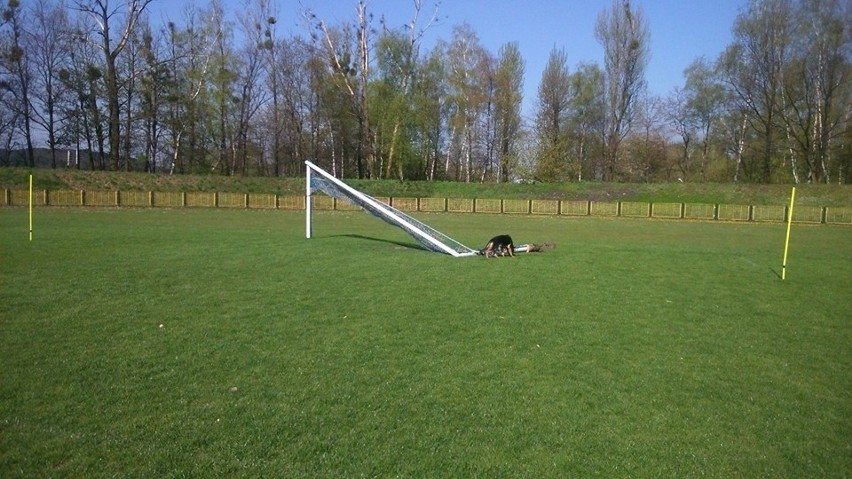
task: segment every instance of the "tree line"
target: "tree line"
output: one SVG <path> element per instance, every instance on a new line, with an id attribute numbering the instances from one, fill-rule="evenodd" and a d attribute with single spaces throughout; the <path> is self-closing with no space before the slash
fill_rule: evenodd
<path id="1" fill-rule="evenodd" d="M 849 81 L 852 7 L 845 0 L 749 0 L 732 25 L 732 41 L 717 59 L 697 58 L 685 69 L 683 86 L 662 97 L 648 93 L 644 73 L 650 57 L 650 24 L 641 7 L 628 0 L 616 0 L 599 14 L 593 29 L 604 52 L 603 63 L 582 63 L 570 68 L 565 50 L 554 47 L 540 79 L 532 119 L 522 117 L 525 64 L 517 42 L 506 42 L 495 53 L 484 47 L 466 22 L 453 26 L 450 37 L 425 44 L 424 37 L 438 23 L 440 5 L 412 0 L 409 23 L 395 28 L 371 10 L 368 0 L 354 0 L 353 19 L 332 25 L 307 8 L 297 13 L 303 34 L 288 36 L 277 31 L 281 16 L 273 0 L 248 0 L 236 16 L 227 15 L 220 0 L 185 7 L 182 18 L 159 26 L 150 19 L 151 0 L 7 0 L 0 21 L 0 165 L 8 163 L 11 150 L 24 150 L 30 167 L 38 144 L 49 148 L 52 167 L 66 166 L 58 150 L 86 151 L 91 169 L 235 175 L 298 176 L 307 159 L 342 177 L 483 182 L 595 180 L 644 181 L 848 182 L 852 175 L 852 86 Z"/>

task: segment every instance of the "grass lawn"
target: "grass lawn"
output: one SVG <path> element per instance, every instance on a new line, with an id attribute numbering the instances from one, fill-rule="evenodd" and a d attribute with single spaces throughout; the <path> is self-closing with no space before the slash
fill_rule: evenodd
<path id="1" fill-rule="evenodd" d="M 421 250 L 403 232 L 360 212 L 316 213 L 313 240 L 304 239 L 304 213 L 278 211 L 111 209 L 36 209 L 34 241 L 28 242 L 25 209 L 0 208 L 0 477 L 703 477 L 847 477 L 852 463 L 852 227 L 793 226 L 786 281 L 779 280 L 785 225 L 494 215 L 419 215 L 420 219 L 468 245 L 478 247 L 494 234 L 509 233 L 519 242 L 556 241 L 557 250 L 509 259 L 455 258 Z"/>

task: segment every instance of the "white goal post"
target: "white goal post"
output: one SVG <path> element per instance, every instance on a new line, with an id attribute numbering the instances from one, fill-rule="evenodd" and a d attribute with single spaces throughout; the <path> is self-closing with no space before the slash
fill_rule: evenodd
<path id="1" fill-rule="evenodd" d="M 320 191 L 334 198 L 344 200 L 391 224 L 404 230 L 425 248 L 431 251 L 446 253 L 455 257 L 465 257 L 477 255 L 478 251 L 468 247 L 449 237 L 401 211 L 351 187 L 319 167 L 309 161 L 305 161 L 306 167 L 306 238 L 312 238 L 312 211 L 313 205 L 312 196 L 316 190 Z"/>

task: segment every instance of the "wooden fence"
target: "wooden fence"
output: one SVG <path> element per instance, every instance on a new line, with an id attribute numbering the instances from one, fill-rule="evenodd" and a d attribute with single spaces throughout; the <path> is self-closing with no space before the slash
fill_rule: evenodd
<path id="1" fill-rule="evenodd" d="M 785 205 L 696 204 L 688 203 L 655 203 L 620 201 L 609 202 L 565 200 L 483 199 L 380 197 L 376 199 L 405 212 L 442 212 L 465 213 L 651 218 L 748 222 L 786 222 L 789 207 Z M 80 207 L 225 208 L 305 210 L 305 196 L 286 196 L 271 194 L 200 192 L 87 191 L 82 190 L 38 190 L 33 192 L 33 206 Z M 792 221 L 802 223 L 852 225 L 852 207 L 795 206 Z M 323 195 L 314 197 L 314 208 L 318 210 L 358 210 L 354 205 Z M 28 206 L 29 191 L 4 189 L 0 206 Z"/>

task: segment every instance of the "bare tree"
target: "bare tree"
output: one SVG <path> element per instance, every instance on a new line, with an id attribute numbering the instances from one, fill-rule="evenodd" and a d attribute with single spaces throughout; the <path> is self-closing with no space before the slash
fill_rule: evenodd
<path id="1" fill-rule="evenodd" d="M 122 79 L 119 83 L 119 98 L 123 124 L 123 128 L 120 129 L 121 145 L 119 167 L 123 166 L 125 170 L 130 171 L 133 167 L 134 145 L 138 143 L 135 129 L 140 112 L 139 88 L 144 68 L 143 49 L 141 45 L 142 34 L 137 27 L 131 33 L 131 37 L 126 46 L 123 54 L 118 57 L 117 66 L 119 70 L 118 77 Z M 146 28 L 143 19 L 142 29 Z"/>
<path id="2" fill-rule="evenodd" d="M 667 135 L 663 100 L 655 96 L 644 94 L 637 98 L 634 131 L 625 142 L 625 159 L 622 174 L 627 181 L 641 181 L 645 182 L 663 179 L 667 181 L 671 180 L 671 168 L 667 153 L 668 147 Z"/>
<path id="3" fill-rule="evenodd" d="M 517 153 L 516 149 L 522 125 L 521 108 L 523 97 L 523 77 L 525 65 L 517 42 L 502 45 L 499 54 L 495 81 L 496 85 L 495 101 L 497 138 L 498 144 L 498 170 L 497 181 L 510 182 L 514 166 L 517 162 Z"/>
<path id="4" fill-rule="evenodd" d="M 57 168 L 56 150 L 59 125 L 64 119 L 58 107 L 67 92 L 59 78 L 59 73 L 67 64 L 68 52 L 67 32 L 70 27 L 67 16 L 67 10 L 53 0 L 37 0 L 32 6 L 33 27 L 29 33 L 31 46 L 31 58 L 34 73 L 33 82 L 33 100 L 38 107 L 32 109 L 33 120 L 47 133 L 47 145 L 50 150 L 51 168 Z"/>
<path id="5" fill-rule="evenodd" d="M 102 116 L 100 105 L 102 77 L 101 70 L 98 66 L 98 53 L 90 42 L 86 42 L 86 37 L 79 17 L 69 19 L 72 24 L 65 38 L 68 56 L 67 63 L 58 73 L 59 79 L 64 88 L 68 90 L 68 98 L 63 98 L 60 107 L 64 116 L 70 119 L 62 125 L 58 141 L 63 144 L 76 148 L 75 165 L 78 169 L 82 167 L 81 151 L 85 153 L 90 169 L 105 169 L 105 155 Z"/>
<path id="6" fill-rule="evenodd" d="M 261 65 L 265 78 L 265 82 L 272 105 L 266 110 L 269 114 L 264 129 L 271 138 L 271 146 L 268 147 L 272 169 L 271 174 L 276 177 L 281 175 L 282 167 L 283 140 L 284 130 L 283 119 L 284 115 L 283 94 L 283 75 L 278 72 L 279 59 L 284 53 L 284 41 L 278 38 L 276 27 L 278 23 L 277 11 L 268 0 L 257 0 L 252 5 L 249 15 L 252 19 L 256 29 L 261 35 L 257 46 L 261 52 L 262 60 Z"/>
<path id="7" fill-rule="evenodd" d="M 441 159 L 449 150 L 445 146 L 448 111 L 448 81 L 446 70 L 448 63 L 446 59 L 446 43 L 439 41 L 437 45 L 426 55 L 419 74 L 416 78 L 417 104 L 418 111 L 417 116 L 422 139 L 421 148 L 423 161 L 424 177 L 431 181 L 441 177 L 446 170 L 440 171 Z"/>
<path id="8" fill-rule="evenodd" d="M 118 7 L 111 8 L 108 0 L 75 0 L 76 9 L 89 15 L 94 22 L 100 39 L 97 43 L 104 56 L 105 74 L 103 78 L 105 83 L 108 108 L 108 124 L 110 155 L 112 168 L 117 170 L 119 166 L 121 145 L 121 112 L 117 63 L 118 57 L 126 47 L 136 26 L 141 14 L 152 0 L 131 0 L 120 2 Z M 112 28 L 121 16 L 122 21 L 117 38 L 113 37 Z"/>
<path id="9" fill-rule="evenodd" d="M 757 135 L 758 142 L 749 150 L 754 153 L 744 157 L 744 161 L 750 157 L 756 160 L 754 165 L 744 164 L 753 179 L 763 182 L 772 182 L 774 167 L 779 158 L 778 141 L 783 128 L 780 114 L 782 95 L 781 87 L 784 69 L 789 60 L 791 33 L 791 9 L 790 0 L 751 0 L 748 8 L 739 15 L 734 26 L 734 42 L 723 54 L 721 63 L 724 80 L 731 91 L 739 109 L 747 113 L 746 120 L 750 129 Z"/>
<path id="10" fill-rule="evenodd" d="M 373 16 L 367 11 L 367 0 L 358 0 L 356 11 L 356 40 L 357 46 L 355 52 L 349 51 L 340 44 L 341 40 L 332 34 L 327 24 L 308 9 L 304 14 L 312 29 L 315 40 L 320 42 L 327 56 L 331 59 L 332 77 L 335 83 L 351 100 L 352 109 L 357 122 L 358 134 L 355 158 L 359 178 L 370 177 L 378 173 L 373 171 L 374 158 L 371 149 L 370 126 L 367 112 L 368 94 L 367 84 L 369 79 L 371 57 L 370 52 L 372 28 L 371 24 Z M 352 53 L 358 58 L 354 61 L 351 57 Z"/>
<path id="11" fill-rule="evenodd" d="M 696 135 L 694 117 L 689 109 L 689 102 L 688 93 L 682 89 L 676 88 L 672 94 L 664 100 L 664 106 L 663 110 L 667 122 L 674 131 L 680 138 L 680 153 L 678 157 L 677 163 L 680 170 L 680 177 L 681 181 L 689 181 L 691 176 L 692 164 L 692 158 L 695 147 L 694 142 Z"/>
<path id="12" fill-rule="evenodd" d="M 276 66 L 272 74 L 279 78 L 280 88 L 279 107 L 281 111 L 276 123 L 282 131 L 282 139 L 280 145 L 283 162 L 282 174 L 294 176 L 300 174 L 304 167 L 304 161 L 310 154 L 318 136 L 317 109 L 317 96 L 311 84 L 316 81 L 313 75 L 315 70 L 310 65 L 310 46 L 304 41 L 297 39 L 289 39 L 275 44 L 281 53 L 276 56 Z M 316 161 L 316 155 L 311 158 Z"/>
<path id="13" fill-rule="evenodd" d="M 849 112 L 849 52 L 852 45 L 847 18 L 852 14 L 852 5 L 835 0 L 803 0 L 797 4 L 793 17 L 794 27 L 793 53 L 784 75 L 783 86 L 784 106 L 782 110 L 793 172 L 797 176 L 796 158 L 803 160 L 806 169 L 805 176 L 808 182 L 830 181 L 832 161 L 832 147 L 843 131 L 843 111 Z"/>
<path id="14" fill-rule="evenodd" d="M 571 77 L 572 98 L 569 103 L 569 137 L 570 141 L 569 164 L 571 176 L 580 181 L 584 180 L 584 175 L 599 179 L 603 176 L 604 167 L 602 160 L 602 139 L 604 111 L 603 72 L 597 64 L 581 63 Z"/>
<path id="15" fill-rule="evenodd" d="M 24 29 L 24 19 L 19 0 L 9 0 L 8 6 L 2 13 L 3 20 L 9 27 L 11 37 L 3 47 L 0 57 L 4 67 L 6 79 L 0 79 L 0 88 L 9 91 L 14 100 L 12 104 L 20 119 L 26 145 L 27 164 L 31 167 L 35 166 L 32 134 L 32 116 L 31 91 L 33 78 L 32 71 L 33 62 L 29 57 L 30 53 L 26 44 L 27 39 Z"/>
<path id="16" fill-rule="evenodd" d="M 478 154 L 477 149 L 484 132 L 479 128 L 486 103 L 486 87 L 494 59 L 481 45 L 478 37 L 468 23 L 456 26 L 453 30 L 453 37 L 448 50 L 448 76 L 453 114 L 450 119 L 452 132 L 451 139 L 457 152 L 454 178 L 458 180 L 462 179 L 466 182 L 470 182 L 474 174 L 474 159 Z M 446 169 L 449 173 L 449 164 Z"/>
<path id="17" fill-rule="evenodd" d="M 235 79 L 236 89 L 233 100 L 236 104 L 232 143 L 234 171 L 244 175 L 248 174 L 249 163 L 253 156 L 256 174 L 265 174 L 265 168 L 262 149 L 258 143 L 251 140 L 256 129 L 255 116 L 266 100 L 267 92 L 262 88 L 264 69 L 264 55 L 267 36 L 264 30 L 269 27 L 268 22 L 270 15 L 261 8 L 260 12 L 249 9 L 245 14 L 238 14 L 239 24 L 245 42 L 235 58 L 236 75 Z"/>
<path id="18" fill-rule="evenodd" d="M 568 151 L 568 117 L 572 92 L 571 78 L 567 64 L 567 56 L 564 50 L 553 48 L 541 79 L 538 90 L 538 100 L 535 124 L 535 130 L 539 148 L 537 161 L 536 176 L 539 180 L 546 181 L 562 180 L 567 175 Z"/>
<path id="19" fill-rule="evenodd" d="M 212 77 L 207 89 L 213 104 L 210 109 L 197 111 L 202 115 L 210 113 L 214 124 L 206 125 L 203 121 L 199 121 L 198 128 L 193 129 L 190 141 L 193 153 L 196 149 L 205 149 L 204 136 L 208 134 L 212 136 L 217 148 L 216 158 L 211 170 L 228 175 L 234 174 L 236 166 L 236 155 L 233 129 L 234 125 L 232 108 L 234 101 L 234 84 L 237 79 L 237 68 L 233 63 L 235 56 L 233 50 L 233 26 L 226 18 L 224 6 L 220 0 L 214 0 L 209 4 L 206 19 L 206 29 L 213 34 L 212 48 L 209 59 Z M 231 151 L 229 156 L 229 138 Z M 198 105 L 202 108 L 206 105 Z"/>
<path id="20" fill-rule="evenodd" d="M 406 34 L 403 41 L 396 42 L 396 48 L 393 41 L 386 42 L 384 48 L 389 51 L 383 52 L 387 62 L 394 71 L 393 75 L 396 81 L 399 92 L 403 98 L 410 98 L 413 80 L 420 54 L 419 44 L 422 38 L 428 29 L 437 22 L 437 4 L 433 9 L 431 15 L 422 26 L 418 24 L 420 20 L 424 5 L 423 0 L 413 0 L 414 10 L 411 21 L 405 25 Z M 397 144 L 404 115 L 397 109 L 394 115 L 389 149 L 385 169 L 385 176 L 390 177 L 394 164 Z M 383 35 L 385 39 L 396 39 L 396 32 L 391 31 L 383 17 L 382 19 Z M 400 180 L 403 176 L 401 164 L 398 169 Z M 399 35 L 400 40 L 404 35 Z"/>
<path id="21" fill-rule="evenodd" d="M 163 132 L 163 107 L 167 93 L 172 88 L 168 81 L 168 73 L 167 62 L 162 48 L 161 35 L 156 40 L 149 22 L 140 23 L 141 31 L 139 42 L 139 48 L 144 66 L 139 79 L 141 101 L 140 114 L 144 130 L 144 171 L 153 173 L 157 171 L 159 161 L 158 157 L 161 149 L 160 139 Z"/>
<path id="22" fill-rule="evenodd" d="M 172 149 L 170 171 L 174 173 L 187 173 L 200 170 L 207 171 L 218 168 L 226 162 L 227 144 L 223 111 L 227 112 L 228 104 L 224 101 L 231 98 L 229 86 L 226 95 L 221 94 L 223 82 L 227 83 L 230 73 L 224 62 L 221 50 L 225 43 L 223 39 L 227 32 L 221 2 L 213 1 L 204 9 L 188 8 L 185 12 L 185 26 L 181 27 L 169 21 L 165 34 L 161 36 L 165 42 L 163 82 L 166 92 L 165 124 L 167 132 L 168 147 Z"/>
<path id="23" fill-rule="evenodd" d="M 686 103 L 687 113 L 696 133 L 700 157 L 699 164 L 701 178 L 704 182 L 707 178 L 707 170 L 711 155 L 711 146 L 713 142 L 716 128 L 720 120 L 724 103 L 724 88 L 713 69 L 704 58 L 699 58 L 689 65 L 684 72 L 686 78 L 684 90 Z"/>
<path id="24" fill-rule="evenodd" d="M 619 172 L 619 148 L 622 141 L 629 134 L 634 116 L 637 97 L 644 91 L 645 85 L 644 72 L 649 60 L 650 51 L 648 26 L 643 11 L 632 7 L 630 0 L 614 0 L 611 8 L 603 11 L 598 18 L 595 29 L 595 36 L 604 48 L 604 76 L 606 102 L 604 139 L 605 149 L 605 180 L 615 180 Z"/>

